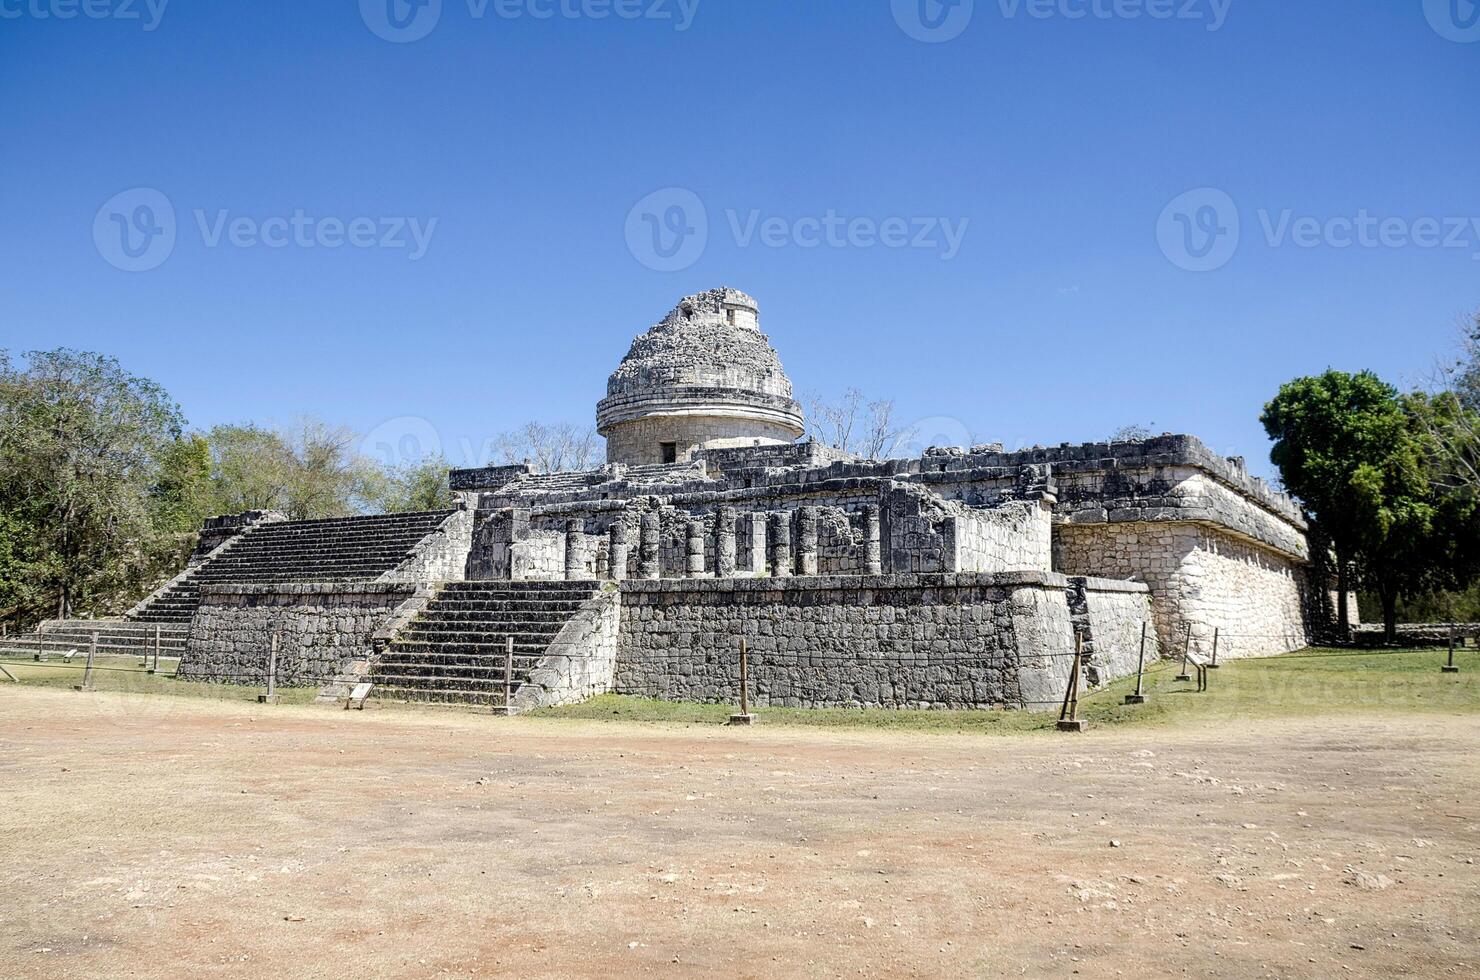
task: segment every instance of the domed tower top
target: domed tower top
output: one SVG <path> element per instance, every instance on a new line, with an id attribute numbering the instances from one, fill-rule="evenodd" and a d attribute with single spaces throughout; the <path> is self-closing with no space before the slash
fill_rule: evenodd
<path id="1" fill-rule="evenodd" d="M 805 433 L 802 414 L 777 354 L 759 328 L 758 303 L 746 293 L 725 287 L 685 297 L 662 321 L 637 338 L 608 383 L 607 396 L 597 405 L 597 430 L 607 438 L 608 462 L 639 464 L 685 461 L 696 449 L 790 443 Z"/>

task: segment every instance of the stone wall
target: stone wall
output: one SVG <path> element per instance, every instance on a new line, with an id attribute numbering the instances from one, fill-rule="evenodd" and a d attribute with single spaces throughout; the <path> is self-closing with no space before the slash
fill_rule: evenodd
<path id="1" fill-rule="evenodd" d="M 993 508 L 975 508 L 955 504 L 955 561 L 952 570 L 966 572 L 996 572 L 1028 569 L 1049 570 L 1052 562 L 1052 500 L 1010 501 Z"/>
<path id="2" fill-rule="evenodd" d="M 382 576 L 378 581 L 421 583 L 462 580 L 466 577 L 468 557 L 471 549 L 475 515 L 470 509 L 462 508 L 449 516 L 437 530 L 417 545 L 412 554 L 395 569 Z"/>
<path id="3" fill-rule="evenodd" d="M 416 585 L 397 583 L 348 583 L 340 584 L 214 585 L 204 587 L 177 675 L 183 680 L 259 685 L 266 683 L 272 635 L 279 635 L 277 679 L 280 686 L 319 686 L 331 680 L 353 661 L 370 656 L 373 635 L 393 618 L 399 606 L 416 595 Z"/>
<path id="4" fill-rule="evenodd" d="M 1094 578 L 1078 578 L 1071 581 L 1084 602 L 1092 677 L 1098 681 L 1135 674 L 1140 662 L 1142 623 L 1146 624 L 1146 661 L 1149 666 L 1158 656 L 1158 635 L 1154 619 L 1150 591 L 1145 584 Z"/>
<path id="5" fill-rule="evenodd" d="M 632 464 L 663 464 L 662 443 L 674 443 L 677 462 L 691 459 L 701 449 L 792 443 L 797 433 L 792 425 L 714 415 L 683 414 L 668 417 L 657 416 L 615 426 L 607 432 L 607 459 Z"/>
<path id="6" fill-rule="evenodd" d="M 545 655 L 532 669 L 527 680 L 521 684 L 513 699 L 515 713 L 537 708 L 578 703 L 613 689 L 615 665 L 618 651 L 620 622 L 620 597 L 615 587 L 608 586 L 606 590 L 584 603 L 555 637 Z"/>
<path id="7" fill-rule="evenodd" d="M 1194 648 L 1210 652 L 1213 629 L 1219 629 L 1219 659 L 1289 652 L 1307 646 L 1303 566 L 1279 553 L 1206 526 L 1186 523 L 1122 523 L 1093 525 L 1061 525 L 1054 529 L 1054 570 L 1066 574 L 1144 581 L 1155 595 L 1155 621 L 1163 654 L 1180 654 L 1188 625 L 1192 627 Z"/>
<path id="8" fill-rule="evenodd" d="M 1044 572 L 993 575 L 960 574 L 863 576 L 747 580 L 631 582 L 622 584 L 622 622 L 616 673 L 617 692 L 676 700 L 735 703 L 738 697 L 738 644 L 744 636 L 751 647 L 752 703 L 760 706 L 965 708 L 997 706 L 1047 708 L 1061 699 L 1072 653 L 1072 633 L 1063 577 Z"/>

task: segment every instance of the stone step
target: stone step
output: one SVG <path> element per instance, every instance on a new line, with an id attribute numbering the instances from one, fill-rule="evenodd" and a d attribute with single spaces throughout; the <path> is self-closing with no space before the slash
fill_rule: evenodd
<path id="1" fill-rule="evenodd" d="M 377 684 L 372 689 L 371 698 L 375 700 L 406 703 L 417 703 L 440 704 L 452 706 L 487 706 L 498 708 L 504 705 L 503 689 L 501 685 L 480 690 L 462 689 L 451 690 L 427 688 L 406 688 Z"/>
<path id="2" fill-rule="evenodd" d="M 587 599 L 583 597 L 576 598 L 542 599 L 513 598 L 509 599 L 458 599 L 444 600 L 443 604 L 448 611 L 455 612 L 484 613 L 501 614 L 509 612 L 526 611 L 530 612 L 545 611 L 561 613 L 573 612 Z"/>

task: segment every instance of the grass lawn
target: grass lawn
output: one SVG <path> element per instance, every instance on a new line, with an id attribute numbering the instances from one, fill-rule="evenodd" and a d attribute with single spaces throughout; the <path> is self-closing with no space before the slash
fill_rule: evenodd
<path id="1" fill-rule="evenodd" d="M 245 686 L 178 681 L 173 676 L 178 659 L 161 658 L 160 673 L 150 675 L 140 664 L 140 658 L 130 655 L 105 655 L 95 658 L 92 680 L 94 689 L 101 692 L 185 696 L 220 700 L 254 702 L 266 689 L 260 686 Z M 86 656 L 76 656 L 69 665 L 55 652 L 47 662 L 35 662 L 30 655 L 4 649 L 0 654 L 0 664 L 22 684 L 69 689 L 83 682 Z M 311 703 L 319 690 L 314 688 L 279 688 L 280 703 L 292 704 Z M 12 683 L 0 673 L 0 685 Z"/>
<path id="2" fill-rule="evenodd" d="M 1194 684 L 1174 682 L 1177 661 L 1160 662 L 1149 668 L 1145 688 L 1150 700 L 1143 706 L 1125 706 L 1123 697 L 1135 689 L 1135 677 L 1123 679 L 1081 700 L 1080 715 L 1095 725 L 1122 727 L 1232 717 L 1265 717 L 1385 713 L 1463 713 L 1480 711 L 1480 654 L 1473 650 L 1456 651 L 1460 675 L 1440 673 L 1447 653 L 1435 650 L 1358 651 L 1315 648 L 1283 656 L 1230 662 L 1211 672 L 1208 692 L 1197 694 Z M 779 726 L 887 729 L 950 732 L 1011 733 L 1054 729 L 1059 713 L 988 710 L 796 709 L 752 707 L 762 724 Z M 579 705 L 537 711 L 527 718 L 637 721 L 686 724 L 723 724 L 737 709 L 732 706 L 665 702 L 652 699 L 605 695 Z"/>
<path id="3" fill-rule="evenodd" d="M 1135 688 L 1135 678 L 1125 678 L 1080 700 L 1080 716 L 1099 726 L 1140 726 L 1234 718 L 1358 714 L 1480 712 L 1480 652 L 1465 649 L 1456 653 L 1460 674 L 1443 674 L 1444 650 L 1363 651 L 1311 649 L 1278 657 L 1228 662 L 1210 675 L 1210 691 L 1198 694 L 1193 684 L 1174 682 L 1176 661 L 1154 663 L 1146 678 L 1147 705 L 1126 706 L 1123 697 Z M 764 724 L 790 727 L 887 729 L 942 732 L 1009 733 L 1053 730 L 1059 712 L 1054 711 L 752 708 Z M 537 711 L 525 716 L 557 723 L 566 719 L 709 725 L 723 725 L 736 708 L 731 705 L 680 703 L 606 694 L 579 705 Z M 254 703 L 262 688 L 174 680 L 175 661 L 161 661 L 161 674 L 149 675 L 134 656 L 102 656 L 96 660 L 92 683 L 97 691 L 194 697 Z M 0 661 L 21 683 L 68 689 L 82 682 L 84 656 L 67 665 L 56 658 L 41 664 L 16 651 L 0 651 Z M 318 688 L 279 688 L 282 703 L 307 704 L 315 698 Z M 384 705 L 385 710 L 438 711 L 436 707 Z"/>

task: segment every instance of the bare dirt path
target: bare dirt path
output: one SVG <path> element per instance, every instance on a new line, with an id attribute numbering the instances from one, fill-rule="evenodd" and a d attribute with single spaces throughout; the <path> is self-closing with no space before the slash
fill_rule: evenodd
<path id="1" fill-rule="evenodd" d="M 8 687 L 0 690 L 0 976 L 21 976 L 732 976 L 1476 976 L 1480 956 L 1480 718 L 1435 716 L 1245 723 L 1067 736 L 971 737 L 921 734 L 673 728 L 229 704 Z"/>

